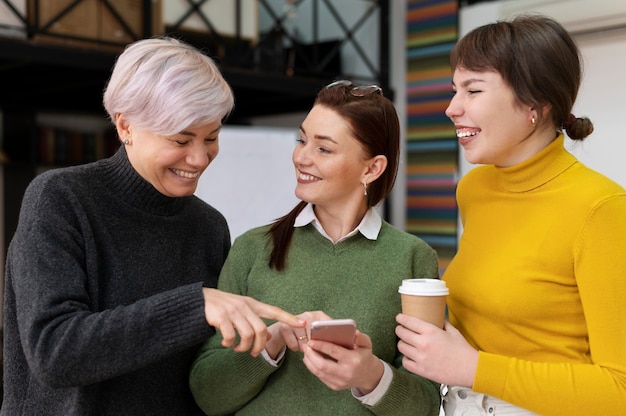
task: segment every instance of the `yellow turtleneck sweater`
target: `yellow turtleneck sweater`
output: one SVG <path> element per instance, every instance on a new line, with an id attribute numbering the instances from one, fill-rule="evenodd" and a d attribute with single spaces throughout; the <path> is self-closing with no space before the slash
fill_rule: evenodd
<path id="1" fill-rule="evenodd" d="M 563 148 L 564 139 L 561 134 L 552 144 L 530 159 L 513 167 L 480 166 L 469 172 L 458 184 L 457 197 L 464 230 L 457 253 L 443 277 L 451 290 L 448 302 L 450 321 L 480 353 L 473 390 L 499 398 L 542 415 L 609 415 L 626 414 L 626 191 L 619 185 L 585 166 Z"/>

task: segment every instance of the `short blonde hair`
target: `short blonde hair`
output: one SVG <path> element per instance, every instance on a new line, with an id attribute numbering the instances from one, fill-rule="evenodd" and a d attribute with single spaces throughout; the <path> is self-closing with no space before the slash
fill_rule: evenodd
<path id="1" fill-rule="evenodd" d="M 139 40 L 127 46 L 117 59 L 103 96 L 103 104 L 110 118 L 114 123 L 116 114 L 123 114 L 128 122 L 138 128 L 162 135 L 174 135 L 187 128 L 208 124 L 223 120 L 232 110 L 234 103 L 232 90 L 211 58 L 191 45 L 170 37 L 161 37 Z"/>

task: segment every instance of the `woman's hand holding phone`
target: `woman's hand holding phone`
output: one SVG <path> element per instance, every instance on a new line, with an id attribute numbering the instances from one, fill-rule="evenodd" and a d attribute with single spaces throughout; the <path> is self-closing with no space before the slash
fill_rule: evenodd
<path id="1" fill-rule="evenodd" d="M 303 351 L 303 347 L 307 344 L 310 338 L 311 328 L 310 322 L 319 322 L 332 321 L 330 317 L 325 313 L 321 311 L 308 311 L 296 316 L 300 322 L 307 322 L 306 327 L 294 327 L 280 322 L 276 322 L 268 327 L 270 338 L 267 342 L 265 348 L 266 353 L 273 359 L 276 359 L 285 347 L 292 351 Z M 350 344 L 353 345 L 354 337 L 353 333 Z"/>
<path id="2" fill-rule="evenodd" d="M 352 347 L 352 350 L 331 342 L 312 339 L 304 348 L 304 357 L 303 362 L 310 372 L 330 388 L 337 391 L 356 387 L 362 394 L 369 394 L 379 383 L 384 371 L 384 365 L 380 359 L 373 354 L 371 340 L 368 335 L 356 330 Z"/>
<path id="3" fill-rule="evenodd" d="M 285 347 L 292 351 L 302 351 L 302 346 L 308 342 L 309 338 L 309 327 L 307 319 L 309 317 L 306 313 L 297 316 L 300 320 L 306 323 L 306 326 L 302 327 L 294 327 L 280 322 L 276 322 L 268 327 L 268 331 L 271 337 L 266 344 L 266 352 L 272 359 L 276 360 L 280 353 Z"/>

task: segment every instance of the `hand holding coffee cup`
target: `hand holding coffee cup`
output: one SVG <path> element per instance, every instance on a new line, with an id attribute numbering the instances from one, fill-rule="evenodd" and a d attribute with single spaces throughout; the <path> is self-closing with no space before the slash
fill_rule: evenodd
<path id="1" fill-rule="evenodd" d="M 424 320 L 433 324 L 440 328 L 444 328 L 446 300 L 449 291 L 444 281 L 437 279 L 404 279 L 398 291 L 401 295 L 402 309 L 402 313 Z"/>

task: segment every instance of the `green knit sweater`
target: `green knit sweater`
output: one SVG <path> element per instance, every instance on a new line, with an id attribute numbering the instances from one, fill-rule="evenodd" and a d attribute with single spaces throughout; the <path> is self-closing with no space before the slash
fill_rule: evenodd
<path id="1" fill-rule="evenodd" d="M 266 235 L 268 226 L 250 230 L 235 241 L 220 276 L 219 289 L 247 295 L 297 314 L 306 311 L 322 310 L 334 318 L 354 318 L 360 331 L 371 336 L 374 354 L 393 368 L 393 380 L 387 392 L 374 407 L 366 406 L 353 397 L 350 390 L 332 391 L 307 370 L 302 361 L 303 353 L 287 350 L 278 368 L 271 366 L 261 356 L 254 358 L 247 353 L 238 353 L 222 347 L 219 333 L 206 342 L 191 370 L 190 385 L 197 403 L 209 415 L 325 415 L 439 415 L 439 385 L 407 372 L 401 366 L 402 357 L 397 348 L 395 316 L 401 311 L 400 298 L 397 290 L 403 278 L 438 278 L 437 257 L 435 251 L 420 239 L 383 222 L 378 240 L 369 240 L 359 234 L 335 244 L 320 234 L 311 224 L 295 228 L 285 270 L 279 273 L 268 268 L 268 258 L 271 248 Z"/>

